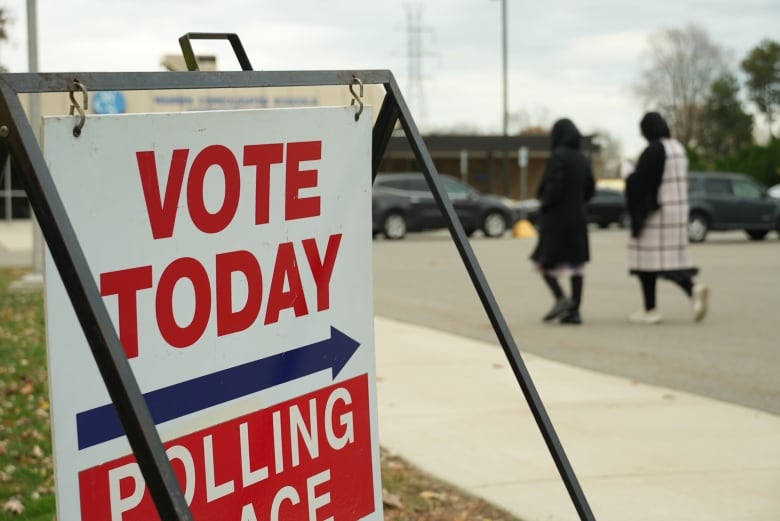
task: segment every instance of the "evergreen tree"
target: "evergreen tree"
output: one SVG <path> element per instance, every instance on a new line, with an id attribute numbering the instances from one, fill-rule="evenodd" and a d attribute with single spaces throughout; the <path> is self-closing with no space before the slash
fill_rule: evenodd
<path id="1" fill-rule="evenodd" d="M 747 84 L 750 98 L 766 118 L 769 125 L 770 135 L 772 132 L 772 128 L 777 112 L 780 108 L 780 43 L 765 38 L 756 48 L 755 47 L 741 63 L 741 68 L 748 75 Z"/>
<path id="2" fill-rule="evenodd" d="M 697 141 L 699 149 L 703 158 L 707 163 L 712 164 L 719 158 L 733 154 L 743 147 L 752 144 L 753 117 L 746 113 L 738 97 L 740 89 L 739 82 L 735 76 L 727 73 L 716 79 L 711 86 L 709 94 L 700 113 L 699 131 Z"/>
<path id="3" fill-rule="evenodd" d="M 743 172 L 752 176 L 767 187 L 780 183 L 780 139 L 772 137 L 767 145 L 752 145 L 744 147 L 734 154 L 717 160 L 714 166 L 716 170 L 725 171 Z"/>

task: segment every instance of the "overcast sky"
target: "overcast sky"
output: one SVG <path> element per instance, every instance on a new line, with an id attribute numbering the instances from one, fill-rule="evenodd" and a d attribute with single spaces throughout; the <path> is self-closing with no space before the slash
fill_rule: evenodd
<path id="1" fill-rule="evenodd" d="M 39 71 L 157 71 L 163 54 L 180 54 L 178 38 L 186 32 L 233 32 L 239 35 L 255 70 L 392 69 L 422 130 L 464 127 L 498 133 L 502 130 L 501 0 L 386 0 L 382 2 L 347 0 L 316 1 L 312 0 L 37 0 Z M 637 125 L 644 110 L 630 88 L 639 78 L 650 34 L 695 23 L 704 29 L 713 41 L 732 54 L 734 65 L 764 38 L 780 39 L 780 0 L 663 0 L 652 2 L 549 0 L 531 2 L 508 0 L 508 112 L 526 114 L 531 123 L 551 123 L 559 117 L 571 117 L 584 133 L 604 129 L 622 142 L 624 156 L 633 157 L 644 147 Z M 0 0 L 10 15 L 9 41 L 0 47 L 0 62 L 12 72 L 28 71 L 26 0 Z M 421 67 L 423 78 L 417 89 L 409 82 L 408 12 L 420 12 Z M 238 68 L 227 43 L 194 41 L 195 53 L 216 53 L 221 70 Z"/>

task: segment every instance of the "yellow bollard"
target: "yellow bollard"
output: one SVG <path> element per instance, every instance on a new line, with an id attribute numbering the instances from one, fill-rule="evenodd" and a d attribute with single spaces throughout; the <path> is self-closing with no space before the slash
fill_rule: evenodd
<path id="1" fill-rule="evenodd" d="M 537 232 L 535 228 L 531 222 L 525 218 L 521 220 L 517 221 L 513 227 L 513 237 L 518 238 L 537 238 Z"/>

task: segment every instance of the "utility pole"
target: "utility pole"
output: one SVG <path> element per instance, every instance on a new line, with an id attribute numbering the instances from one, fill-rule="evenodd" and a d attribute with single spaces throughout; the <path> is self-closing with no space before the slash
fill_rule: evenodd
<path id="1" fill-rule="evenodd" d="M 509 167 L 508 148 L 508 80 L 508 55 L 507 6 L 507 0 L 499 0 L 501 4 L 502 49 L 502 141 L 503 173 L 504 195 L 508 196 L 510 191 Z"/>
<path id="2" fill-rule="evenodd" d="M 39 73 L 38 54 L 37 17 L 37 8 L 36 4 L 37 0 L 27 0 L 28 51 L 28 71 L 32 73 Z M 43 264 L 43 238 L 34 214 L 32 214 L 33 224 L 33 257 L 32 262 L 33 274 L 39 276 L 42 284 Z M 30 118 L 34 135 L 40 144 L 41 99 L 40 93 L 30 93 Z"/>
<path id="3" fill-rule="evenodd" d="M 502 98 L 503 122 L 502 128 L 504 137 L 508 135 L 508 57 L 507 4 L 507 0 L 501 0 L 502 8 L 502 76 L 503 94 Z"/>
<path id="4" fill-rule="evenodd" d="M 43 261 L 44 257 L 43 244 L 43 237 L 34 213 L 31 208 L 32 247 L 33 245 L 31 264 L 33 271 L 11 284 L 11 289 L 18 291 L 37 291 L 43 286 Z M 27 0 L 28 63 L 28 72 L 33 73 L 38 72 L 37 23 L 37 11 L 36 0 Z M 37 93 L 29 93 L 29 115 L 32 129 L 36 139 L 40 143 L 41 96 Z"/>

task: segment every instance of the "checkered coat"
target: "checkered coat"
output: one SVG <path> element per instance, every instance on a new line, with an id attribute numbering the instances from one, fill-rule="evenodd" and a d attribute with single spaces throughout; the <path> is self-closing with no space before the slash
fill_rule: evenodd
<path id="1" fill-rule="evenodd" d="M 661 140 L 665 154 L 665 161 L 657 198 L 659 207 L 648 215 L 638 235 L 629 239 L 628 256 L 628 264 L 630 272 L 664 272 L 694 269 L 688 251 L 687 226 L 689 209 L 687 180 L 688 162 L 686 152 L 682 145 L 674 139 L 665 138 Z"/>

